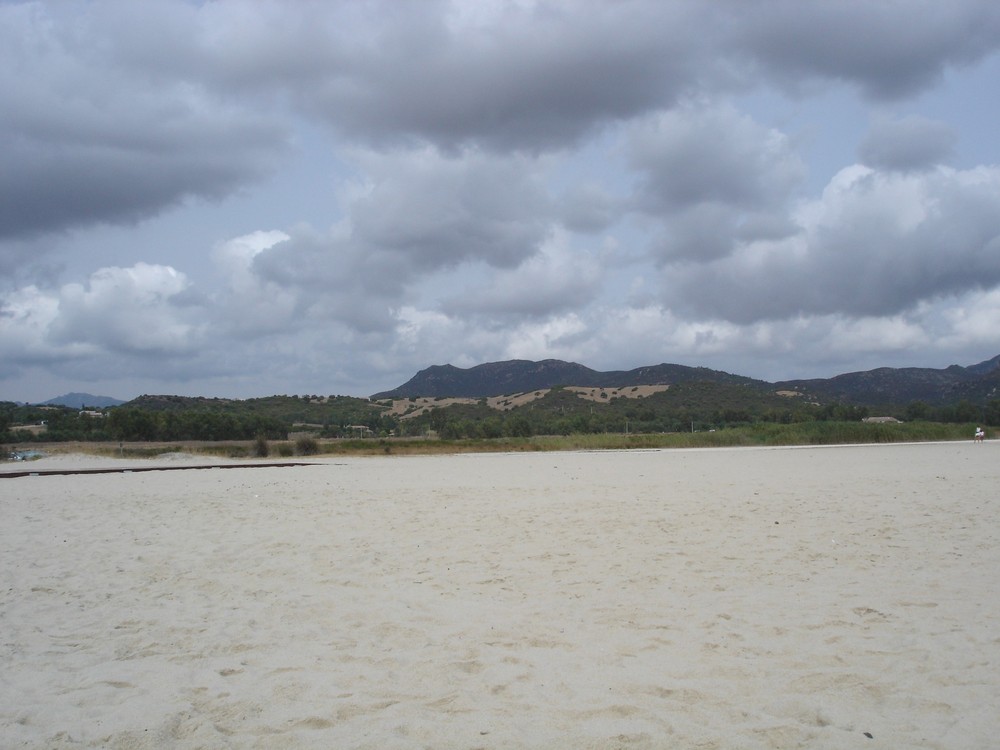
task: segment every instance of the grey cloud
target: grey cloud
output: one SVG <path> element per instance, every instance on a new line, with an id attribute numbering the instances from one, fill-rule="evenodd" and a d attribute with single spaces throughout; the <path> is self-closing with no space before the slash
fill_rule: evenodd
<path id="1" fill-rule="evenodd" d="M 804 167 L 788 138 L 762 123 L 765 117 L 807 140 L 816 133 L 815 164 L 843 158 L 842 144 L 829 134 L 859 114 L 818 110 L 774 93 L 775 84 L 794 95 L 842 81 L 852 109 L 854 88 L 882 101 L 920 93 L 958 66 L 980 60 L 998 48 L 1000 7 L 992 0 L 809 3 L 785 1 L 526 3 L 439 2 L 287 3 L 271 0 L 0 3 L 0 271 L 6 274 L 0 326 L 0 369 L 72 361 L 78 373 L 115 369 L 182 379 L 202 371 L 224 392 L 223 379 L 277 352 L 276 382 L 292 382 L 308 368 L 320 383 L 336 369 L 339 350 L 376 371 L 393 372 L 402 355 L 416 370 L 425 356 L 499 357 L 508 352 L 550 353 L 556 345 L 590 353 L 646 351 L 663 329 L 678 329 L 658 351 L 729 352 L 751 332 L 778 331 L 760 350 L 774 353 L 800 321 L 907 313 L 947 297 L 1000 288 L 997 170 L 950 171 L 951 134 L 937 123 L 913 118 L 876 122 L 859 153 L 875 171 L 834 182 L 822 199 L 800 206 Z M 65 246 L 98 252 L 99 233 L 81 231 L 96 224 L 135 222 L 191 200 L 226 198 L 278 166 L 295 134 L 312 150 L 324 134 L 330 151 L 307 169 L 291 158 L 282 179 L 210 213 L 176 214 L 156 248 L 134 244 L 135 259 L 170 251 L 160 270 L 125 269 L 62 287 L 64 271 L 86 279 L 85 258 L 64 261 Z M 231 277 L 201 294 L 204 269 L 190 267 L 191 283 L 173 285 L 165 264 L 181 267 L 216 238 L 299 221 L 325 227 L 287 229 L 288 239 L 238 255 Z M 327 166 L 338 172 L 318 179 L 355 179 L 324 212 L 327 184 L 298 206 L 295 197 Z M 607 324 L 605 315 L 631 297 L 645 308 L 626 312 L 632 332 Z M 760 122 L 718 103 L 733 94 L 751 94 Z M 965 81 L 947 80 L 960 105 L 955 129 L 968 139 Z M 988 147 L 973 144 L 969 159 L 989 160 Z M 193 221 L 213 238 L 193 240 Z M 577 175 L 595 182 L 562 187 Z M 281 190 L 281 209 L 266 204 Z"/>
<path id="2" fill-rule="evenodd" d="M 10 137 L 13 144 L 0 153 L 0 237 L 20 238 L 97 223 L 132 222 L 155 214 L 189 196 L 219 198 L 266 172 L 275 148 L 281 147 L 271 133 L 250 134 L 244 127 L 243 137 L 251 136 L 241 145 L 235 137 L 220 152 L 218 139 L 198 136 L 162 149 L 131 149 L 124 143 L 114 146 L 83 146 L 78 144 L 29 142 L 28 138 Z"/>
<path id="3" fill-rule="evenodd" d="M 62 261 L 57 254 L 58 245 L 52 242 L 50 237 L 35 237 L 13 240 L 0 241 L 0 292 L 5 288 L 11 289 L 32 283 L 48 286 L 58 283 L 59 276 L 64 270 Z"/>
<path id="4" fill-rule="evenodd" d="M 382 142 L 409 136 L 429 141 L 446 148 L 472 144 L 499 149 L 540 149 L 567 145 L 599 124 L 626 118 L 676 100 L 701 74 L 705 44 L 693 31 L 701 14 L 694 5 L 635 2 L 611 4 L 595 3 L 582 8 L 544 3 L 529 9 L 503 4 L 500 22 L 488 26 L 448 29 L 444 13 L 434 18 L 435 9 L 412 18 L 376 2 L 364 30 L 373 36 L 362 48 L 354 45 L 349 66 L 333 69 L 317 89 L 301 90 L 300 106 L 324 116 L 335 127 L 357 138 Z M 710 35 L 710 25 L 701 24 L 700 34 Z"/>
<path id="5" fill-rule="evenodd" d="M 390 331 L 395 323 L 393 310 L 408 299 L 408 287 L 417 277 L 404 257 L 374 248 L 366 248 L 351 237 L 335 233 L 327 235 L 300 228 L 292 233 L 290 239 L 260 253 L 253 261 L 252 272 L 258 287 L 269 290 L 270 297 L 281 302 L 285 312 L 281 323 L 272 319 L 266 323 L 271 331 L 284 327 L 288 331 L 310 321 L 339 322 L 355 332 L 369 333 Z M 241 300 L 234 300 L 232 315 L 242 308 Z M 253 323 L 245 333 L 253 333 Z"/>
<path id="6" fill-rule="evenodd" d="M 548 231 L 549 200 L 535 172 L 537 168 L 531 160 L 522 157 L 502 158 L 468 151 L 457 157 L 444 156 L 429 148 L 386 156 L 368 155 L 364 160 L 364 171 L 374 183 L 367 195 L 353 202 L 350 212 L 354 236 L 365 245 L 399 255 L 399 261 L 418 273 L 454 265 L 465 260 L 477 260 L 499 267 L 510 267 L 534 253 Z"/>
<path id="7" fill-rule="evenodd" d="M 636 200 L 639 207 L 651 213 L 668 212 L 685 207 L 705 203 L 719 203 L 747 209 L 757 209 L 782 203 L 803 177 L 804 166 L 783 135 L 757 124 L 731 107 L 694 104 L 650 118 L 631 128 L 629 139 L 629 158 L 633 168 L 644 175 Z"/>
<path id="8" fill-rule="evenodd" d="M 27 4 L 0 6 L 0 94 L 4 102 L 0 126 L 0 239 L 20 238 L 102 222 L 128 222 L 149 216 L 190 196 L 218 198 L 269 171 L 286 146 L 287 132 L 277 121 L 217 98 L 195 82 L 152 80 L 123 66 L 99 41 L 107 30 L 91 26 L 85 12 L 73 8 L 58 14 L 59 6 Z"/>
<path id="9" fill-rule="evenodd" d="M 729 1 L 731 42 L 775 79 L 796 90 L 811 79 L 834 79 L 856 84 L 874 99 L 896 99 L 919 92 L 937 81 L 947 67 L 970 64 L 1000 49 L 1000 6 L 992 0 L 956 0 L 946 3 L 924 0 L 908 2 L 870 2 L 863 0 L 809 3 L 796 0 L 769 0 L 760 4 Z"/>
<path id="10" fill-rule="evenodd" d="M 225 196 L 271 169 L 285 146 L 287 106 L 321 119 L 354 140 L 382 144 L 413 139 L 460 151 L 466 145 L 533 151 L 563 147 L 599 127 L 668 107 L 695 91 L 734 87 L 743 55 L 762 61 L 776 76 L 845 76 L 875 91 L 911 91 L 948 65 L 976 59 L 996 47 L 998 12 L 994 3 L 918 4 L 912 13 L 904 6 L 864 3 L 812 4 L 774 2 L 766 13 L 739 3 L 712 5 L 631 1 L 574 8 L 548 3 L 498 6 L 491 22 L 454 24 L 448 3 L 297 4 L 235 2 L 197 5 L 151 1 L 141 5 L 97 2 L 83 6 L 19 3 L 0 6 L 0 88 L 5 104 L 0 124 L 0 238 L 13 238 L 102 222 L 127 222 L 149 216 L 190 196 Z M 667 199 L 695 201 L 701 191 L 729 186 L 728 204 L 756 188 L 709 151 L 673 158 L 686 177 L 684 185 L 650 182 Z M 736 53 L 721 42 L 737 40 Z"/>
<path id="11" fill-rule="evenodd" d="M 222 90 L 271 91 L 351 138 L 379 146 L 415 139 L 446 149 L 472 145 L 493 149 L 534 151 L 565 147 L 599 127 L 670 107 L 696 92 L 716 93 L 755 86 L 761 72 L 791 89 L 804 89 L 814 80 L 846 80 L 879 98 L 898 98 L 930 86 L 946 68 L 976 62 L 1000 47 L 1000 10 L 992 0 L 966 0 L 944 4 L 922 0 L 905 3 L 802 3 L 795 0 L 770 0 L 766 2 L 666 3 L 649 0 L 569 6 L 553 3 L 493 5 L 493 16 L 483 23 L 453 23 L 451 4 L 379 2 L 364 4 L 286 6 L 237 4 L 243 23 L 213 28 L 206 73 Z M 202 12 L 204 25 L 215 10 L 211 5 Z"/>
<path id="12" fill-rule="evenodd" d="M 894 120 L 882 120 L 875 123 L 859 148 L 859 155 L 863 163 L 874 168 L 903 171 L 920 170 L 944 163 L 951 156 L 956 139 L 953 130 L 946 124 L 915 116 Z"/>
<path id="13" fill-rule="evenodd" d="M 743 215 L 735 230 L 735 236 L 741 242 L 752 242 L 762 240 L 780 240 L 791 236 L 799 232 L 800 228 L 787 213 L 773 212 L 771 213 L 750 213 Z"/>
<path id="14" fill-rule="evenodd" d="M 718 203 L 701 203 L 672 213 L 663 223 L 663 227 L 653 239 L 651 248 L 654 255 L 664 262 L 683 259 L 704 261 L 728 255 L 734 248 L 738 215 L 731 207 Z"/>
<path id="15" fill-rule="evenodd" d="M 585 233 L 597 233 L 605 230 L 621 217 L 627 207 L 624 201 L 611 194 L 596 183 L 588 182 L 573 187 L 560 197 L 558 204 L 558 215 L 562 224 L 569 230 Z"/>
<path id="16" fill-rule="evenodd" d="M 781 223 L 776 214 L 782 214 L 804 175 L 804 166 L 783 135 L 763 127 L 730 107 L 694 104 L 647 119 L 631 128 L 629 135 L 629 161 L 640 176 L 632 204 L 639 211 L 662 223 L 663 229 L 653 251 L 663 259 L 682 257 L 708 259 L 729 253 L 740 228 L 753 235 L 755 227 L 775 229 Z"/>
<path id="17" fill-rule="evenodd" d="M 729 255 L 748 243 L 781 240 L 798 234 L 801 230 L 787 215 L 779 210 L 772 212 L 743 212 L 721 203 L 701 203 L 675 211 L 662 221 L 662 227 L 653 237 L 651 245 L 652 254 L 661 264 L 684 260 L 703 262 Z"/>

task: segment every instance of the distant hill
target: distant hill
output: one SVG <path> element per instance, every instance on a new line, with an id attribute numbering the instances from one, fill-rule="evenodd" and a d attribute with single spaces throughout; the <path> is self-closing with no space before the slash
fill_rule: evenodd
<path id="1" fill-rule="evenodd" d="M 103 408 L 121 405 L 126 402 L 121 400 L 105 396 L 99 396 L 86 393 L 71 392 L 48 400 L 42 403 L 42 405 L 64 406 L 74 408 L 81 408 L 85 407 L 96 408 Z"/>
<path id="2" fill-rule="evenodd" d="M 395 389 L 374 394 L 371 399 L 423 397 L 454 397 L 477 398 L 498 396 L 549 388 L 560 385 L 619 388 L 627 386 L 673 384 L 688 382 L 706 382 L 740 384 L 766 384 L 751 379 L 705 368 L 695 368 L 679 365 L 663 364 L 624 371 L 599 372 L 576 363 L 550 359 L 541 361 L 515 360 L 478 365 L 465 370 L 451 365 L 432 366 L 419 372 L 407 382 Z"/>
<path id="3" fill-rule="evenodd" d="M 1000 397 L 1000 355 L 991 359 L 966 367 L 952 365 L 943 369 L 921 368 L 879 368 L 872 370 L 842 374 L 828 379 L 817 379 L 785 381 L 774 384 L 778 388 L 797 391 L 814 400 L 825 402 L 838 402 L 862 405 L 901 404 L 917 401 L 938 405 L 966 400 L 978 403 Z"/>
<path id="4" fill-rule="evenodd" d="M 616 388 L 643 385 L 678 385 L 686 383 L 707 383 L 743 386 L 770 392 L 797 393 L 809 401 L 875 406 L 923 401 L 929 404 L 954 403 L 964 399 L 978 404 L 1000 396 L 1000 360 L 999 356 L 968 367 L 954 365 L 943 369 L 921 368 L 883 368 L 862 372 L 849 373 L 826 379 L 789 380 L 773 383 L 706 368 L 664 363 L 625 371 L 596 371 L 579 364 L 550 359 L 541 361 L 514 360 L 484 364 L 465 369 L 443 364 L 426 368 L 398 388 L 373 394 L 372 399 L 401 398 L 480 398 L 527 392 L 561 385 Z"/>
<path id="5" fill-rule="evenodd" d="M 1000 367 L 1000 354 L 994 357 L 981 363 L 964 368 L 968 373 L 978 375 L 984 375 L 995 374 L 996 370 Z"/>

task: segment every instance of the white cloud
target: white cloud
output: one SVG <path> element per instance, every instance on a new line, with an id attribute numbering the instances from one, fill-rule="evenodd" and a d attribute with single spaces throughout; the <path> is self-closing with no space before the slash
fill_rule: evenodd
<path id="1" fill-rule="evenodd" d="M 202 328 L 200 304 L 183 295 L 190 289 L 186 276 L 170 267 L 140 263 L 130 268 L 103 268 L 92 274 L 87 284 L 66 284 L 58 293 L 59 314 L 49 325 L 48 336 L 53 343 L 70 345 L 83 341 L 113 352 L 133 354 L 182 354 L 194 351 L 204 343 L 200 336 Z"/>
<path id="2" fill-rule="evenodd" d="M 49 328 L 59 315 L 59 299 L 42 291 L 34 285 L 16 290 L 0 300 L 0 363 L 0 375 L 7 376 L 18 373 L 24 368 L 82 354 L 93 353 L 95 347 L 79 342 L 67 349 L 52 346 L 47 339 Z"/>
<path id="3" fill-rule="evenodd" d="M 603 273 L 599 259 L 588 253 L 574 251 L 568 246 L 566 235 L 558 234 L 537 254 L 527 259 L 515 268 L 496 271 L 456 292 L 446 296 L 441 308 L 450 315 L 465 316 L 482 316 L 487 320 L 521 317 L 544 317 L 586 307 L 596 299 L 601 289 Z"/>
<path id="4" fill-rule="evenodd" d="M 140 263 L 130 268 L 103 268 L 93 273 L 85 284 L 71 283 L 50 292 L 29 285 L 6 295 L 0 303 L 0 348 L 7 363 L 4 373 L 15 372 L 34 365 L 89 361 L 96 363 L 122 357 L 188 357 L 204 345 L 205 324 L 201 303 L 190 295 L 191 289 L 184 275 L 170 267 Z"/>
<path id="5" fill-rule="evenodd" d="M 292 238 L 282 230 L 258 231 L 217 244 L 210 255 L 225 280 L 225 292 L 216 296 L 216 313 L 220 320 L 220 330 L 243 337 L 264 335 L 271 332 L 287 331 L 293 323 L 300 306 L 299 296 L 295 291 L 261 277 L 255 269 L 254 261 L 263 252 Z"/>
<path id="6" fill-rule="evenodd" d="M 575 312 L 552 317 L 540 322 L 524 322 L 506 337 L 505 358 L 536 360 L 550 358 L 573 360 L 578 349 L 580 337 L 587 334 L 587 325 Z"/>
<path id="7" fill-rule="evenodd" d="M 1000 287 L 988 290 L 967 292 L 956 299 L 939 300 L 936 304 L 921 306 L 922 317 L 926 320 L 925 327 L 934 334 L 933 340 L 943 349 L 958 352 L 969 349 L 976 349 L 988 352 L 996 348 L 997 333 L 1000 329 Z"/>
<path id="8" fill-rule="evenodd" d="M 734 256 L 699 265 L 668 268 L 665 301 L 693 314 L 717 316 L 737 322 L 782 318 L 803 314 L 892 315 L 939 296 L 992 287 L 1000 283 L 1000 217 L 994 208 L 1000 204 L 1000 170 L 987 168 L 965 171 L 941 168 L 930 173 L 904 174 L 852 169 L 838 177 L 820 201 L 805 207 L 800 214 L 801 233 L 780 242 L 747 243 Z"/>

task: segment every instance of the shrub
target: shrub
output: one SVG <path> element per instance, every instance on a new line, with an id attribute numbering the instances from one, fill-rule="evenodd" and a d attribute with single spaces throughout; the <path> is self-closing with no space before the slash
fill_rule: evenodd
<path id="1" fill-rule="evenodd" d="M 253 456 L 263 458 L 268 457 L 270 452 L 268 442 L 266 436 L 263 434 L 258 434 L 251 448 L 251 452 Z"/>
<path id="2" fill-rule="evenodd" d="M 315 438 L 309 437 L 301 437 L 296 441 L 295 448 L 296 454 L 303 456 L 314 455 L 319 452 L 319 445 Z"/>

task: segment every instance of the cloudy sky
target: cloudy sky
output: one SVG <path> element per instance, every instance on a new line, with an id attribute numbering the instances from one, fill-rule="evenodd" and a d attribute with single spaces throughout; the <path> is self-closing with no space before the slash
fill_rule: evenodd
<path id="1" fill-rule="evenodd" d="M 73 389 L 126 399 L 145 393 L 248 397 L 283 393 L 366 395 L 399 385 L 425 366 L 449 363 L 462 367 L 498 360 L 560 358 L 598 369 L 625 369 L 664 362 L 703 366 L 770 380 L 826 376 L 876 367 L 969 365 L 1000 354 L 1000 6 L 995 0 L 760 0 L 473 0 L 213 1 L 158 0 L 0 1 L 0 399 L 40 401 Z"/>

